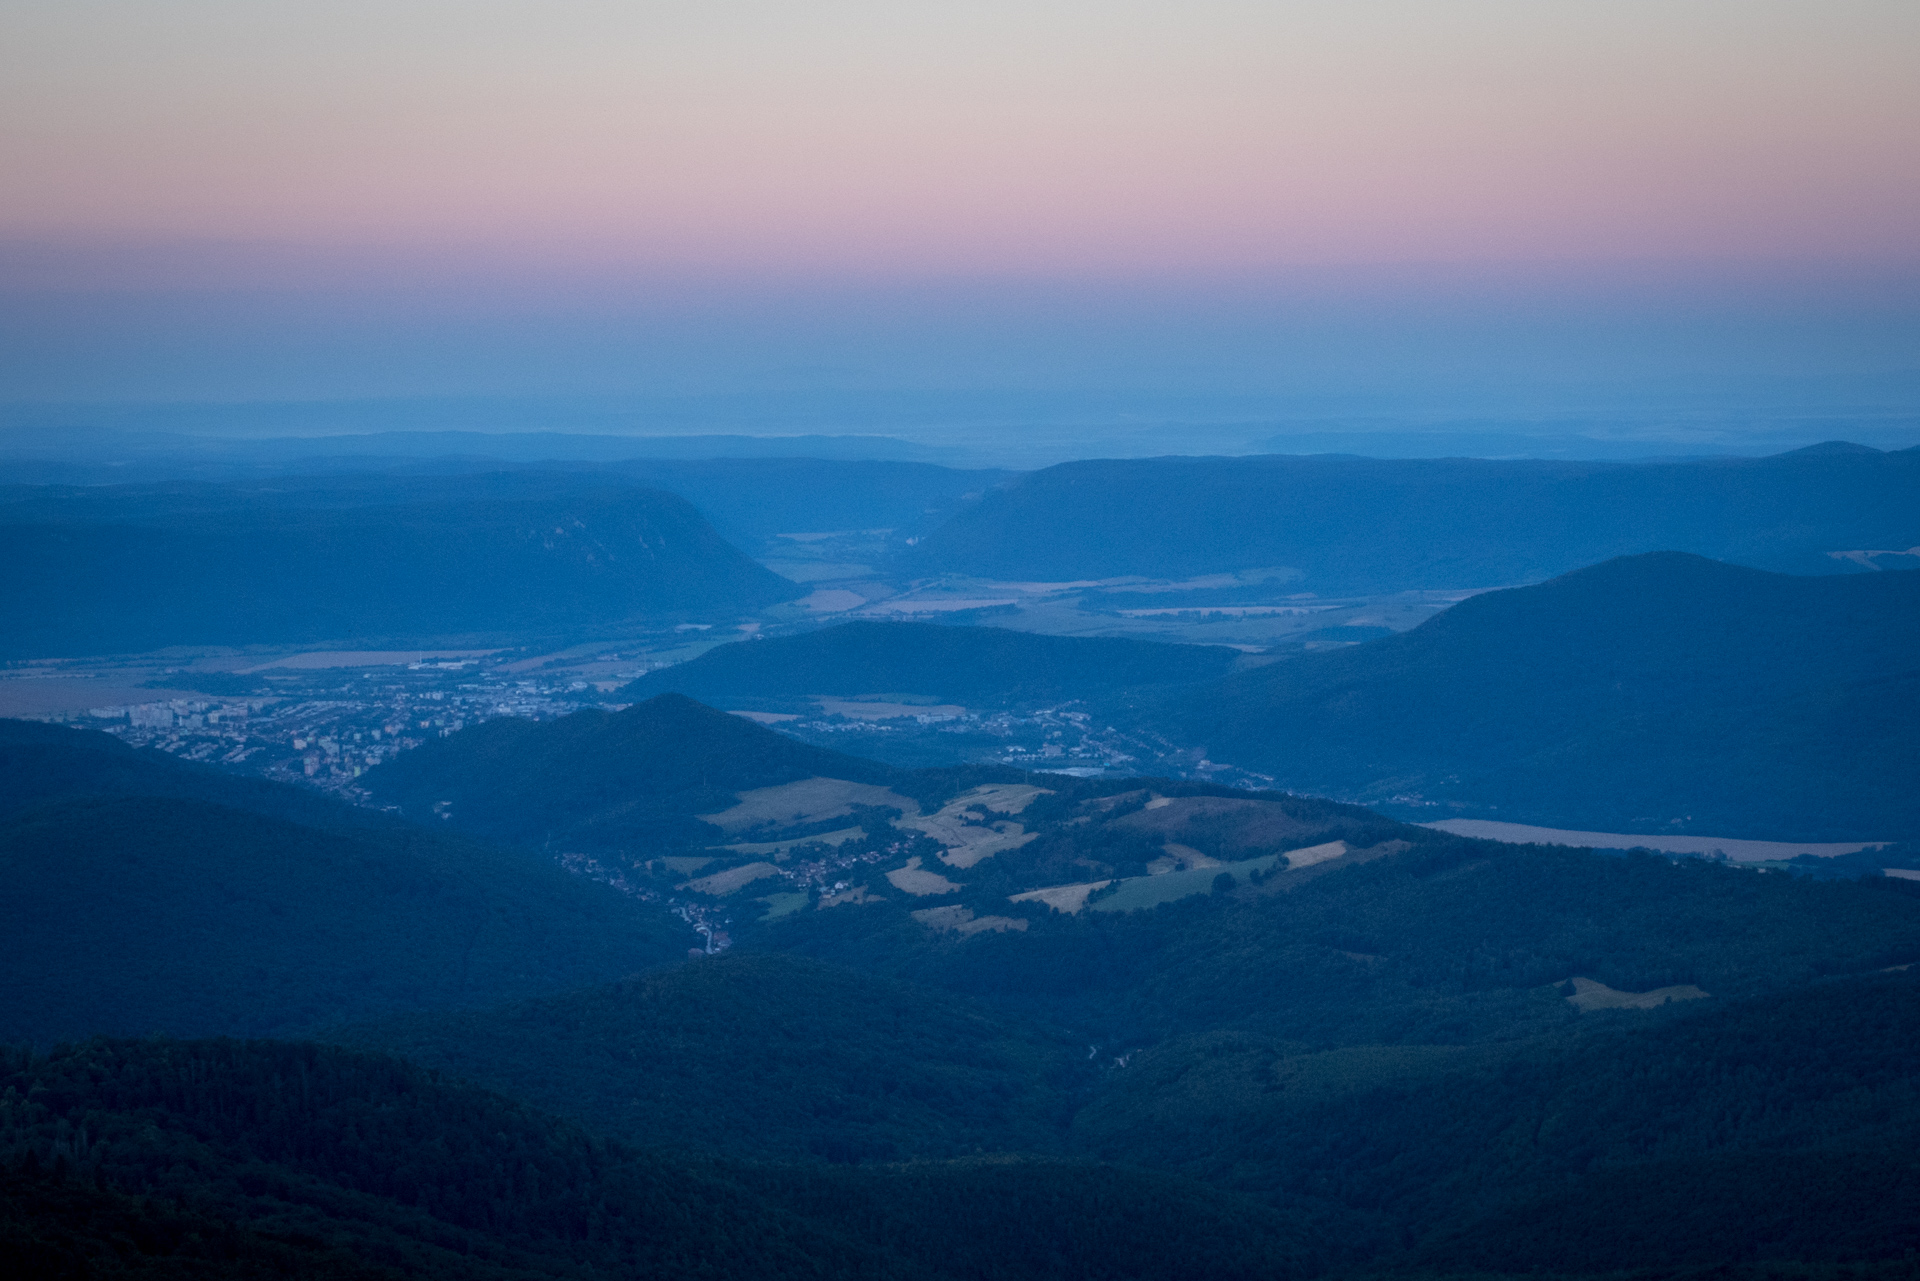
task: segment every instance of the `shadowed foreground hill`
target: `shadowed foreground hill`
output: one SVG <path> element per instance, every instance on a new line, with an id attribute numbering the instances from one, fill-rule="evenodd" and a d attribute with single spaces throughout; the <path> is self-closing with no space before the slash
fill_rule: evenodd
<path id="1" fill-rule="evenodd" d="M 226 776 L 82 730 L 0 722 L 0 868 L 6 880 L 0 904 L 0 1038 L 41 1042 L 100 1033 L 286 1033 L 403 1011 L 490 1004 L 609 979 L 683 955 L 688 936 L 664 913 L 579 880 L 541 859 L 495 849 L 280 784 Z"/>
<path id="2" fill-rule="evenodd" d="M 1920 735 L 1920 571 L 1805 578 L 1764 573 L 1673 552 L 1611 561 L 1537 586 L 1475 596 L 1409 632 L 1347 649 L 1270 664 L 1164 705 L 1165 722 L 1221 760 L 1272 773 L 1282 787 L 1383 801 L 1400 795 L 1465 804 L 1480 815 L 1600 830 L 1682 831 L 1801 840 L 1898 838 L 1920 832 Z"/>
<path id="3" fill-rule="evenodd" d="M 1135 574 L 1169 579 L 1278 566 L 1302 571 L 1302 587 L 1322 594 L 1494 586 L 1534 581 L 1611 557 L 1671 548 L 1796 573 L 1824 573 L 1841 567 L 1827 553 L 1920 546 L 1920 449 L 1886 452 L 1836 443 L 1768 458 L 1646 463 L 1367 459 L 1340 456 L 1099 460 L 1060 464 L 1018 479 L 957 514 L 903 559 L 909 574 L 959 573 L 1007 579 L 1063 581 Z"/>
<path id="4" fill-rule="evenodd" d="M 397 1011 L 479 1005 L 600 981 L 684 955 L 687 935 L 663 914 L 530 857 L 419 829 L 327 831 L 196 801 L 133 797 L 63 802 L 0 821 L 0 861 L 8 882 L 0 903 L 0 933 L 8 942 L 0 968 L 0 1038 L 43 1042 L 98 1033 L 286 1034 Z"/>
<path id="5" fill-rule="evenodd" d="M 392 1020 L 352 1031 L 348 1043 L 391 1053 L 501 1091 L 620 1139 L 741 1158 L 840 1161 L 944 1158 L 985 1151 L 1060 1154 L 1075 1088 L 1088 1083 L 1087 1048 L 1079 1039 L 947 994 L 790 955 L 733 955 L 691 962 L 614 985 L 494 1010 Z"/>
<path id="6" fill-rule="evenodd" d="M 134 748 L 108 733 L 40 722 L 0 719 L 0 817 L 59 800 L 116 797 L 143 797 L 201 801 L 322 828 L 396 827 L 400 821 L 388 814 L 346 805 L 314 792 L 224 771 L 154 750 Z"/>
<path id="7" fill-rule="evenodd" d="M 806 745 L 743 718 L 713 709 L 677 694 L 665 694 L 616 713 L 589 710 L 541 723 L 503 717 L 433 742 L 371 770 L 362 781 L 374 796 L 425 822 L 442 813 L 452 825 L 508 842 L 584 850 L 702 842 L 719 833 L 693 816 L 727 809 L 737 792 L 820 776 L 885 785 L 900 772 L 878 763 Z"/>
<path id="8" fill-rule="evenodd" d="M 1704 1266 L 1767 1259 L 1898 1259 L 1920 1245 L 1920 1169 L 1910 1155 L 1920 1134 L 1912 1040 L 1920 1031 L 1920 980 L 1899 973 L 1828 982 L 1754 1001 L 1699 1000 L 1658 1011 L 1587 1015 L 1558 1035 L 1474 1045 L 1354 1046 L 1307 1054 L 1274 1036 L 1207 1036 L 1147 1049 L 1075 1118 L 1076 1154 L 1160 1166 L 1281 1204 L 1306 1195 L 1328 1195 L 1390 1215 L 1419 1241 L 1418 1261 L 1435 1270 L 1572 1274 L 1656 1266 Z"/>
<path id="9" fill-rule="evenodd" d="M 975 1278 L 1277 1278 L 1317 1273 L 1328 1259 L 1289 1218 L 1178 1179 L 1098 1166 L 1024 1160 L 849 1170 L 732 1166 L 660 1155 L 604 1142 L 562 1121 L 387 1057 L 273 1042 L 98 1042 L 34 1058 L 9 1053 L 0 1070 L 0 1251 L 31 1275 L 250 1277 L 268 1275 L 506 1279 L 584 1277 Z"/>
<path id="10" fill-rule="evenodd" d="M 0 618 L 0 655 L 22 657 L 150 650 L 168 645 L 397 639 L 616 622 L 641 616 L 753 609 L 803 593 L 726 543 L 686 500 L 657 490 L 610 486 L 529 497 L 490 485 L 487 478 L 347 478 L 276 485 L 162 485 L 77 490 L 17 487 L 0 494 L 0 595 L 10 606 Z"/>
<path id="11" fill-rule="evenodd" d="M 1223 647 L 1168 644 L 1119 638 L 1068 638 L 981 627 L 953 627 L 919 623 L 854 622 L 803 635 L 720 646 L 693 660 L 640 678 L 622 692 L 626 698 L 643 698 L 671 691 L 709 702 L 743 698 L 780 698 L 811 694 L 909 693 L 994 707 L 1110 697 L 1138 687 L 1186 684 L 1225 676 L 1239 655 Z"/>

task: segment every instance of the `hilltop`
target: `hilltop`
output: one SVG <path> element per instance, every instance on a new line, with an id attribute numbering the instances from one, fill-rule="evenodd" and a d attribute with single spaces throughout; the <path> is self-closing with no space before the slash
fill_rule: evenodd
<path id="1" fill-rule="evenodd" d="M 136 749 L 108 733 L 42 722 L 0 719 L 0 817 L 61 800 L 138 797 L 201 801 L 326 829 L 394 827 L 398 820 L 381 812 L 345 805 L 309 790 L 225 771 L 151 749 Z"/>
<path id="2" fill-rule="evenodd" d="M 1601 830 L 1674 830 L 1801 840 L 1894 838 L 1920 832 L 1919 755 L 1911 729 L 1920 711 L 1920 571 L 1805 578 L 1772 574 L 1677 553 L 1661 553 L 1609 561 L 1537 586 L 1477 595 L 1408 632 L 1330 653 L 1304 655 L 1238 675 L 1161 704 L 1160 721 L 1221 760 L 1271 773 L 1283 787 L 1382 801 L 1397 797 L 1469 805 L 1490 816 Z"/>
<path id="3" fill-rule="evenodd" d="M 481 478 L 350 477 L 294 484 L 14 487 L 0 496 L 0 592 L 11 604 L 0 626 L 0 654 L 16 657 L 143 651 L 170 645 L 350 640 L 360 645 L 406 638 L 617 622 L 643 617 L 752 609 L 804 594 L 724 541 L 686 500 L 658 490 L 604 484 L 529 495 L 517 479 Z"/>
<path id="4" fill-rule="evenodd" d="M 886 693 L 919 695 L 993 707 L 1110 698 L 1141 687 L 1189 684 L 1226 675 L 1239 656 L 1225 647 L 1168 644 L 1127 639 L 1055 637 L 1003 629 L 914 623 L 853 622 L 801 635 L 720 646 L 689 662 L 649 674 L 623 689 L 623 698 L 644 698 L 670 691 L 711 703 L 722 700 Z"/>
<path id="5" fill-rule="evenodd" d="M 1828 553 L 1920 546 L 1920 449 L 1886 453 L 1857 446 L 1803 450 L 1770 458 L 1644 463 L 1370 459 L 1336 456 L 1099 460 L 1060 464 L 1019 478 L 958 513 L 902 558 L 901 571 L 917 576 L 952 573 L 1013 580 L 1071 581 L 1137 575 L 1174 580 L 1209 574 L 1281 567 L 1299 571 L 1298 588 L 1326 595 L 1511 585 L 1543 579 L 1612 557 L 1669 549 L 1797 573 L 1821 573 L 1856 567 Z"/>
<path id="6" fill-rule="evenodd" d="M 6 794 L 0 811 L 1 933 L 8 939 L 0 994 L 0 1040 L 49 1041 L 105 1033 L 286 1034 L 404 1011 L 491 1004 L 605 980 L 685 955 L 686 933 L 665 914 L 573 877 L 548 861 L 431 831 L 282 784 L 238 778 L 131 749 L 91 732 L 4 722 Z"/>
<path id="7" fill-rule="evenodd" d="M 504 717 L 475 725 L 376 767 L 362 781 L 374 796 L 422 822 L 441 822 L 506 842 L 570 849 L 607 849 L 704 843 L 720 831 L 695 816 L 725 810 L 739 792 L 820 777 L 883 785 L 897 779 L 901 772 L 881 764 L 808 745 L 677 694 L 664 694 L 617 712 L 583 711 L 542 723 Z"/>

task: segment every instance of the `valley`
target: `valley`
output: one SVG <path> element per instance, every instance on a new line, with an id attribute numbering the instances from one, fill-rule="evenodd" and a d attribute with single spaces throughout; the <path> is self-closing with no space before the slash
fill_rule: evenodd
<path id="1" fill-rule="evenodd" d="M 760 597 L 630 609 L 649 576 L 548 549 L 507 566 L 521 621 L 320 634 L 232 633 L 125 654 L 13 661 L 0 687 L 0 905 L 7 962 L 0 1051 L 0 1235 L 62 1260 L 132 1258 L 219 1275 L 555 1278 L 604 1274 L 1003 1278 L 1220 1277 L 1434 1281 L 1466 1275 L 1665 1276 L 1712 1262 L 1745 1281 L 1902 1276 L 1920 1195 L 1902 1154 L 1920 1135 L 1909 1049 L 1920 1004 L 1920 819 L 1909 787 L 1920 575 L 1877 567 L 1792 575 L 1665 549 L 1521 580 L 1380 580 L 1358 595 L 1310 594 L 1317 570 L 1170 560 L 1164 575 L 981 577 L 933 561 L 1026 480 L 966 489 L 940 468 L 875 471 L 830 533 L 726 494 L 728 472 L 684 467 L 677 482 L 711 487 L 702 557 L 782 577 Z M 361 479 L 193 498 L 271 532 L 318 503 L 388 523 L 417 484 Z M 599 511 L 578 475 L 433 481 L 447 493 Z M 190 505 L 171 492 L 134 496 L 162 526 Z M 472 565 L 428 576 L 457 595 Z"/>
<path id="2" fill-rule="evenodd" d="M 0 1281 L 1920 1281 L 1920 6 L 1910 2 L 842 3 L 9 0 L 0 33 Z"/>

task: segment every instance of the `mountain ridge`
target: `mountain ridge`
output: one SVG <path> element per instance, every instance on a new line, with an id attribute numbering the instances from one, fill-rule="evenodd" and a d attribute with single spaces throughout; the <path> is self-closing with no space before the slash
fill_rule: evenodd
<path id="1" fill-rule="evenodd" d="M 1238 652 L 1219 646 L 1181 645 L 1125 638 L 1056 637 L 996 628 L 946 626 L 928 623 L 855 621 L 795 636 L 722 645 L 691 661 L 643 676 L 621 690 L 621 697 L 642 698 L 671 690 L 710 703 L 717 699 L 781 697 L 809 694 L 909 693 L 997 707 L 1112 696 L 1140 686 L 1194 683 L 1226 674 L 1239 657 Z"/>
<path id="2" fill-rule="evenodd" d="M 1132 574 L 1174 580 L 1212 573 L 1283 567 L 1300 571 L 1300 587 L 1325 595 L 1504 586 L 1544 579 L 1616 556 L 1672 549 L 1797 573 L 1846 572 L 1828 552 L 1920 543 L 1920 451 L 1865 452 L 1817 449 L 1767 458 L 1645 463 L 1378 459 L 1302 456 L 1096 460 L 1061 464 L 1020 477 L 957 514 L 901 559 L 902 572 L 918 576 L 950 572 L 1020 581 L 1070 581 Z"/>
<path id="3" fill-rule="evenodd" d="M 1501 818 L 1627 832 L 1691 813 L 1691 830 L 1747 835 L 1766 827 L 1789 839 L 1888 839 L 1920 831 L 1920 814 L 1895 781 L 1917 760 L 1906 724 L 1920 683 L 1920 571 L 1796 578 L 1665 551 L 1605 562 L 1538 585 L 1476 595 L 1410 631 L 1335 652 L 1293 657 L 1162 703 L 1155 715 L 1223 760 L 1273 773 L 1283 786 L 1384 800 L 1407 793 L 1500 809 Z M 1765 775 L 1765 783 L 1720 782 L 1728 755 Z M 1860 811 L 1819 818 L 1823 788 Z"/>

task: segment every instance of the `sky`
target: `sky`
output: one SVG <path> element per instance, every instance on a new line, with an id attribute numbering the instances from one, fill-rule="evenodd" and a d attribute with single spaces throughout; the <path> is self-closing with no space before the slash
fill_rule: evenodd
<path id="1" fill-rule="evenodd" d="M 1920 412 L 1920 7 L 1909 0 L 1309 0 L 650 2 L 0 0 L 0 403 L 626 400 L 638 431 L 659 404 L 707 400 L 720 420 L 781 421 L 781 397 L 854 418 L 908 398 L 927 421 L 1054 418 L 1356 423 L 1480 418 L 1629 423 L 1863 415 L 1882 427 Z"/>

